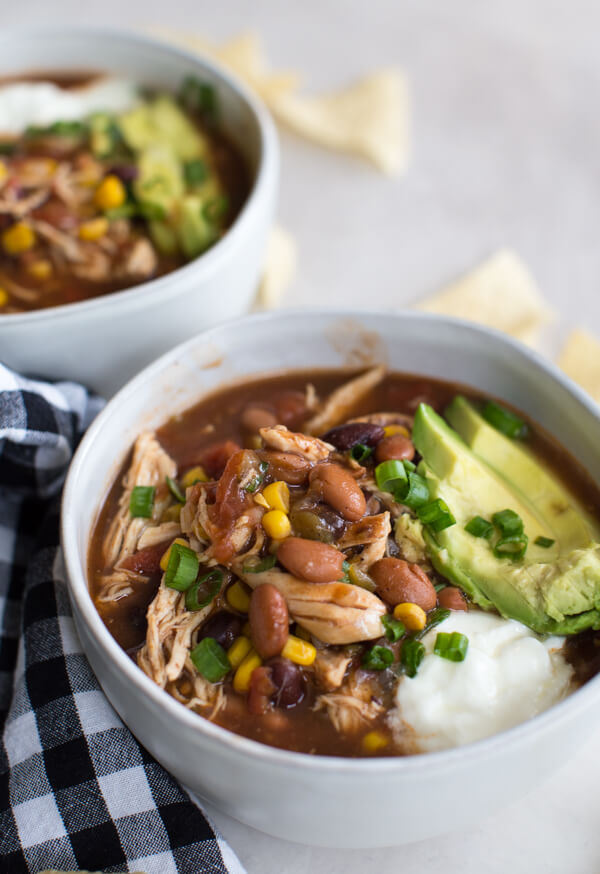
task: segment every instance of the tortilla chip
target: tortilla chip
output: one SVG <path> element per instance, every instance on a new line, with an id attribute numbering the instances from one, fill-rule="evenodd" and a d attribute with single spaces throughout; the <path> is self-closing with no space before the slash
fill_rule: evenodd
<path id="1" fill-rule="evenodd" d="M 501 330 L 529 345 L 537 345 L 541 328 L 551 321 L 554 315 L 552 310 L 546 304 L 529 271 L 517 254 L 509 250 L 500 250 L 464 276 L 430 298 L 417 304 L 417 308 L 426 311 L 454 316 Z"/>
<path id="2" fill-rule="evenodd" d="M 578 329 L 570 333 L 557 363 L 562 370 L 592 396 L 595 400 L 600 402 L 600 342 L 591 334 L 584 330 Z"/>
<path id="3" fill-rule="evenodd" d="M 368 76 L 345 89 L 323 96 L 283 95 L 271 103 L 271 108 L 277 120 L 304 137 L 326 147 L 354 154 L 369 160 L 385 173 L 392 175 L 402 172 L 408 163 L 409 145 L 408 121 L 409 115 L 409 101 L 406 80 L 398 70 L 383 70 Z"/>
<path id="4" fill-rule="evenodd" d="M 267 245 L 264 266 L 264 270 L 255 305 L 259 309 L 267 310 L 276 308 L 279 304 L 296 271 L 297 249 L 295 241 L 291 234 L 279 226 L 274 226 L 271 230 Z"/>

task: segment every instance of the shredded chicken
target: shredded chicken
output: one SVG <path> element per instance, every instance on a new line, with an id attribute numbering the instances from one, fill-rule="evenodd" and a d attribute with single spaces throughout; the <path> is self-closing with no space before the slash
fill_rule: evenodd
<path id="1" fill-rule="evenodd" d="M 185 695 L 174 685 L 171 691 L 174 697 L 190 709 L 199 708 L 203 711 L 210 708 L 210 712 L 202 714 L 209 720 L 213 720 L 226 703 L 225 693 L 222 685 L 211 683 L 198 673 L 189 656 L 185 664 L 185 673 L 189 675 L 192 688 L 191 696 Z"/>
<path id="2" fill-rule="evenodd" d="M 236 573 L 253 589 L 265 583 L 273 584 L 285 598 L 291 617 L 322 642 L 330 644 L 343 644 L 373 639 L 383 635 L 382 617 L 388 609 L 377 596 L 360 587 L 341 582 L 321 583 L 308 583 L 274 568 L 260 573 L 245 573 L 239 561 L 236 565 Z"/>
<path id="3" fill-rule="evenodd" d="M 177 522 L 165 522 L 158 525 L 147 528 L 141 533 L 137 543 L 137 551 L 148 548 L 178 537 L 181 533 L 181 525 Z"/>
<path id="4" fill-rule="evenodd" d="M 363 571 L 367 572 L 371 565 L 385 556 L 388 538 L 391 532 L 390 512 L 385 512 L 380 514 L 368 516 L 348 526 L 344 535 L 338 542 L 338 548 L 343 549 L 361 545 L 366 546 L 357 557 L 353 560 Z"/>
<path id="5" fill-rule="evenodd" d="M 326 709 L 329 717 L 335 728 L 341 735 L 350 735 L 355 734 L 364 728 L 364 726 L 384 712 L 384 706 L 374 699 L 369 681 L 360 681 L 354 673 L 344 684 L 339 692 L 330 693 L 319 696 L 313 709 L 318 710 Z"/>
<path id="6" fill-rule="evenodd" d="M 120 497 L 118 509 L 103 545 L 105 565 L 115 567 L 125 556 L 133 554 L 137 549 L 140 536 L 148 527 L 156 527 L 170 500 L 169 492 L 164 487 L 166 476 L 174 477 L 176 473 L 176 465 L 172 458 L 163 450 L 152 432 L 144 432 L 138 438 L 134 447 L 132 462 L 123 482 L 123 492 Z M 131 517 L 129 506 L 133 488 L 140 485 L 157 487 L 151 519 Z"/>
<path id="7" fill-rule="evenodd" d="M 39 296 L 39 292 L 31 289 L 26 288 L 17 283 L 2 272 L 0 272 L 0 285 L 12 294 L 16 298 L 27 303 L 31 303 L 37 300 Z"/>
<path id="8" fill-rule="evenodd" d="M 158 261 L 157 254 L 149 240 L 142 238 L 138 238 L 133 244 L 125 259 L 122 268 L 122 272 L 125 276 L 138 279 L 152 276 L 156 269 Z"/>
<path id="9" fill-rule="evenodd" d="M 323 460 L 336 450 L 333 446 L 315 437 L 309 436 L 303 433 L 292 432 L 282 425 L 271 427 L 260 428 L 260 434 L 266 446 L 285 452 L 293 452 L 302 456 L 312 463 Z"/>
<path id="10" fill-rule="evenodd" d="M 323 408 L 305 424 L 305 430 L 310 434 L 319 435 L 347 420 L 353 409 L 384 377 L 385 371 L 384 366 L 378 366 L 349 381 L 332 392 L 328 397 Z"/>
<path id="11" fill-rule="evenodd" d="M 49 190 L 46 186 L 45 188 L 37 189 L 27 196 L 22 198 L 8 197 L 0 201 L 0 214 L 4 214 L 9 215 L 16 219 L 22 218 L 30 212 L 43 204 L 49 198 Z"/>
<path id="12" fill-rule="evenodd" d="M 29 223 L 32 229 L 54 246 L 57 251 L 69 262 L 76 264 L 85 260 L 85 256 L 81 244 L 75 237 L 60 230 L 44 220 L 38 219 L 30 219 Z"/>
<path id="13" fill-rule="evenodd" d="M 405 427 L 410 434 L 413 426 L 413 417 L 409 415 L 396 412 L 377 412 L 353 418 L 348 421 L 353 422 L 367 422 L 385 427 L 389 425 L 399 425 Z"/>
<path id="14" fill-rule="evenodd" d="M 113 267 L 111 259 L 101 248 L 94 244 L 82 245 L 79 249 L 79 258 L 76 263 L 72 264 L 71 269 L 72 273 L 79 278 L 92 282 L 109 282 L 113 274 Z"/>
<path id="15" fill-rule="evenodd" d="M 340 687 L 343 683 L 346 671 L 351 661 L 351 657 L 341 652 L 324 647 L 318 647 L 317 654 L 313 666 L 314 672 L 318 683 L 321 688 L 327 691 L 332 691 Z"/>

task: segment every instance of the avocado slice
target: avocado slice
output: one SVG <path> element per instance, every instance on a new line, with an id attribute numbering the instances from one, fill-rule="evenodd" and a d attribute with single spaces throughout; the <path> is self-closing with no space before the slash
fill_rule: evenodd
<path id="1" fill-rule="evenodd" d="M 216 239 L 216 230 L 214 225 L 206 218 L 203 199 L 194 195 L 185 195 L 178 205 L 176 216 L 174 217 L 173 224 L 180 246 L 187 258 L 191 259 L 196 257 L 208 248 Z"/>
<path id="2" fill-rule="evenodd" d="M 472 450 L 462 438 L 429 406 L 421 404 L 416 413 L 413 430 L 413 441 L 422 457 L 418 472 L 427 479 L 432 499 L 443 498 L 456 518 L 456 524 L 436 534 L 425 527 L 425 540 L 430 558 L 437 570 L 461 588 L 484 609 L 496 608 L 502 615 L 519 620 L 539 633 L 572 634 L 589 627 L 600 628 L 600 545 L 592 539 L 587 523 L 575 524 L 574 518 L 562 528 L 558 518 L 566 511 L 551 513 L 551 504 L 539 506 L 528 497 L 527 490 L 513 484 L 521 478 L 520 470 L 498 460 L 502 475 Z M 530 542 L 525 556 L 518 561 L 496 558 L 488 540 L 470 535 L 464 527 L 475 514 L 490 519 L 494 513 L 507 508 L 514 510 L 522 519 Z M 537 536 L 548 536 L 548 531 L 557 536 L 555 544 L 548 550 L 534 544 Z M 568 510 L 567 519 L 578 512 L 568 495 L 555 483 L 556 488 L 560 489 L 561 509 L 567 501 Z M 537 463 L 533 456 L 527 455 L 527 465 Z"/>
<path id="3" fill-rule="evenodd" d="M 179 160 L 186 161 L 205 157 L 208 150 L 208 140 L 179 107 L 175 100 L 167 95 L 161 95 L 154 100 L 143 104 L 120 116 L 118 123 L 126 143 L 133 151 L 137 152 L 152 146 L 161 145 L 171 148 Z"/>
<path id="4" fill-rule="evenodd" d="M 167 146 L 158 144 L 143 149 L 138 158 L 138 175 L 133 184 L 133 189 L 136 199 L 141 203 L 157 207 L 167 216 L 172 212 L 174 206 L 183 195 L 185 189 L 182 166 L 171 148 Z"/>

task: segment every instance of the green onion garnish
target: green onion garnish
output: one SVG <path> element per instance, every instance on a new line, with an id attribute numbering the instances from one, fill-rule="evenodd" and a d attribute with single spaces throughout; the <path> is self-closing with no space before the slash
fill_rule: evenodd
<path id="1" fill-rule="evenodd" d="M 435 532 L 439 532 L 455 524 L 456 521 L 444 500 L 439 498 L 417 509 L 417 515 L 421 522 L 427 525 Z"/>
<path id="2" fill-rule="evenodd" d="M 527 424 L 516 414 L 493 401 L 488 401 L 485 405 L 482 411 L 482 416 L 495 428 L 506 436 L 513 439 L 523 439 L 527 437 L 529 430 Z"/>
<path id="3" fill-rule="evenodd" d="M 188 186 L 194 186 L 204 182 L 208 175 L 208 171 L 206 163 L 200 159 L 186 161 L 183 168 L 185 180 Z"/>
<path id="4" fill-rule="evenodd" d="M 186 498 L 184 493 L 183 493 L 176 480 L 168 476 L 166 478 L 166 482 L 170 492 L 177 501 L 181 503 L 186 503 Z"/>
<path id="5" fill-rule="evenodd" d="M 152 515 L 156 488 L 153 486 L 135 486 L 132 490 L 129 508 L 131 517 L 147 518 L 151 518 Z"/>
<path id="6" fill-rule="evenodd" d="M 214 223 L 221 219 L 226 213 L 229 207 L 229 199 L 223 195 L 209 200 L 204 206 L 202 210 L 203 218 L 210 223 Z"/>
<path id="7" fill-rule="evenodd" d="M 47 130 L 51 134 L 63 136 L 80 136 L 87 132 L 87 126 L 84 122 L 75 120 L 70 120 L 68 121 L 57 121 L 51 124 Z"/>
<path id="8" fill-rule="evenodd" d="M 451 661 L 460 662 L 464 660 L 467 652 L 469 640 L 466 636 L 458 632 L 447 633 L 438 632 L 434 646 L 434 654 Z"/>
<path id="9" fill-rule="evenodd" d="M 361 664 L 365 668 L 371 670 L 383 670 L 393 663 L 394 659 L 394 653 L 386 647 L 375 645 L 364 654 Z"/>
<path id="10" fill-rule="evenodd" d="M 186 591 L 195 581 L 198 574 L 199 566 L 199 560 L 197 554 L 190 548 L 174 542 L 171 546 L 167 568 L 165 572 L 164 580 L 165 586 L 176 589 L 179 591 Z"/>
<path id="11" fill-rule="evenodd" d="M 509 558 L 515 561 L 521 560 L 525 554 L 528 544 L 528 538 L 526 534 L 522 533 L 501 537 L 494 546 L 494 554 L 499 558 Z"/>
<path id="12" fill-rule="evenodd" d="M 401 663 L 407 676 L 412 678 L 416 676 L 420 665 L 425 655 L 425 646 L 418 640 L 414 638 L 407 638 L 402 645 L 401 656 Z"/>
<path id="13" fill-rule="evenodd" d="M 465 530 L 473 536 L 483 538 L 489 538 L 493 532 L 493 524 L 480 516 L 474 516 L 465 526 Z"/>
<path id="14" fill-rule="evenodd" d="M 417 633 L 415 636 L 419 638 L 438 625 L 450 616 L 451 611 L 448 608 L 436 607 L 429 615 L 426 626 L 422 631 Z"/>
<path id="15" fill-rule="evenodd" d="M 224 649 L 214 638 L 206 637 L 190 652 L 190 657 L 194 665 L 200 674 L 211 683 L 217 682 L 224 678 L 231 669 L 231 665 Z"/>
<path id="16" fill-rule="evenodd" d="M 276 563 L 276 555 L 267 555 L 264 559 L 260 559 L 256 556 L 251 557 L 243 564 L 242 569 L 245 573 L 260 573 L 271 569 Z"/>
<path id="17" fill-rule="evenodd" d="M 403 623 L 389 615 L 384 615 L 381 620 L 384 628 L 386 638 L 391 642 L 397 642 L 405 634 L 406 629 Z"/>
<path id="18" fill-rule="evenodd" d="M 555 541 L 554 539 L 548 538 L 544 536 L 538 536 L 534 542 L 534 544 L 543 548 L 549 548 L 554 545 Z"/>
<path id="19" fill-rule="evenodd" d="M 401 461 L 397 460 L 388 460 L 377 465 L 375 469 L 375 477 L 378 488 L 383 491 L 394 492 L 398 490 L 402 485 L 407 483 L 407 473 L 405 468 Z"/>
<path id="20" fill-rule="evenodd" d="M 493 513 L 492 520 L 495 526 L 500 530 L 502 537 L 507 537 L 515 535 L 521 535 L 523 532 L 523 522 L 520 516 L 514 511 L 509 509 Z"/>
<path id="21" fill-rule="evenodd" d="M 194 113 L 200 113 L 204 116 L 205 120 L 213 123 L 217 120 L 218 112 L 218 105 L 216 91 L 213 85 L 209 83 L 201 81 L 195 77 L 188 76 L 184 78 L 178 97 L 180 102 L 190 111 Z"/>
<path id="22" fill-rule="evenodd" d="M 416 509 L 425 505 L 429 501 L 430 497 L 429 489 L 426 480 L 418 474 L 411 471 L 407 472 L 407 480 L 394 493 L 394 499 L 398 502 L 412 509 Z"/>
<path id="23" fill-rule="evenodd" d="M 215 568 L 202 576 L 187 589 L 185 595 L 185 606 L 188 611 L 197 611 L 205 607 L 212 602 L 221 589 L 223 582 L 223 574 L 221 570 Z"/>
<path id="24" fill-rule="evenodd" d="M 255 493 L 259 487 L 262 483 L 266 472 L 268 468 L 268 462 L 264 461 L 259 464 L 259 469 L 260 473 L 252 480 L 245 487 L 245 491 L 249 493 Z"/>
<path id="25" fill-rule="evenodd" d="M 404 467 L 407 472 L 407 473 L 416 471 L 416 465 L 412 462 L 407 459 L 403 459 L 402 462 Z"/>
<path id="26" fill-rule="evenodd" d="M 372 448 L 360 443 L 357 443 L 351 448 L 350 453 L 351 457 L 358 462 L 361 463 L 371 456 L 373 452 Z"/>
<path id="27" fill-rule="evenodd" d="M 0 155 L 9 156 L 13 154 L 16 149 L 16 143 L 13 141 L 0 141 Z"/>

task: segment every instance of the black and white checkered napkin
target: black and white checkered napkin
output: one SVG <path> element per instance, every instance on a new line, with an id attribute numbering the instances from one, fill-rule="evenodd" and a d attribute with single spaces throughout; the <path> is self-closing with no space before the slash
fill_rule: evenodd
<path id="1" fill-rule="evenodd" d="M 144 872 L 150 874 L 243 874 L 243 868 L 221 836 L 215 833 L 202 812 L 152 757 L 138 744 L 106 700 L 84 656 L 73 623 L 58 545 L 59 497 L 65 472 L 78 439 L 103 404 L 73 382 L 50 384 L 25 380 L 0 364 L 0 732 L 0 873 L 5 874 L 36 874 L 46 868 Z"/>

